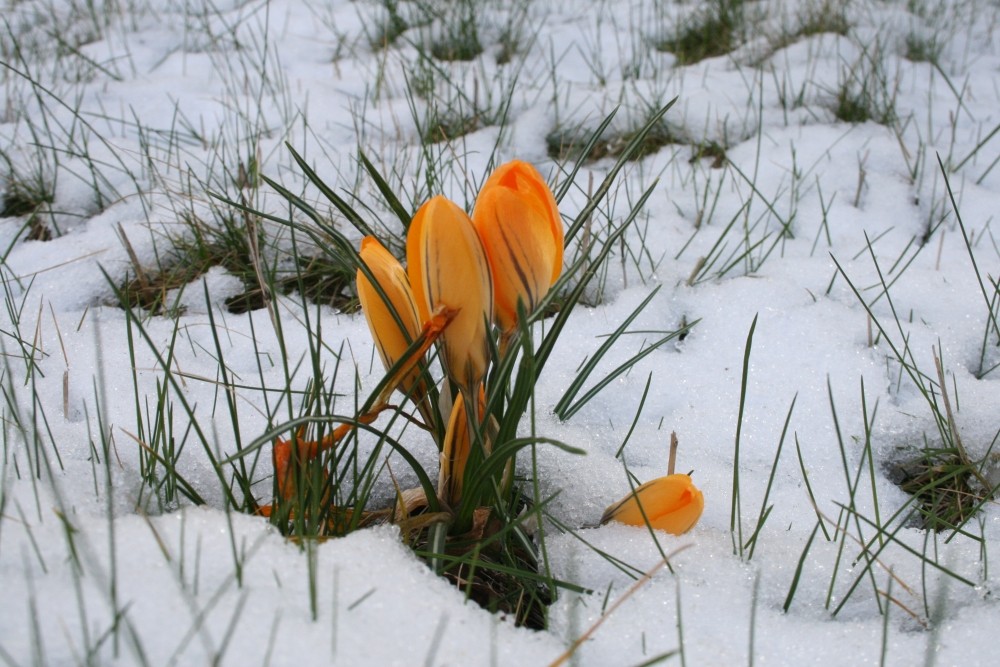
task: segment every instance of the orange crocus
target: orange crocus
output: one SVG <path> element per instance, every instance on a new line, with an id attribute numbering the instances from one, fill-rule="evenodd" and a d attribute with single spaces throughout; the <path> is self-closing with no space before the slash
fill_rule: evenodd
<path id="1" fill-rule="evenodd" d="M 497 168 L 483 186 L 477 199 L 472 218 L 486 250 L 494 279 L 495 318 L 502 331 L 509 332 L 517 325 L 517 305 L 520 300 L 526 312 L 531 313 L 559 276 L 562 270 L 564 235 L 562 222 L 554 196 L 539 172 L 529 163 L 513 160 Z"/>
<path id="2" fill-rule="evenodd" d="M 493 306 L 493 290 L 490 269 L 482 243 L 469 216 L 459 206 L 442 196 L 434 196 L 419 209 L 412 220 L 407 237 L 407 268 L 416 306 L 422 322 L 427 322 L 432 314 L 443 311 L 455 314 L 439 338 L 445 370 L 467 396 L 484 378 L 489 361 L 489 330 L 491 326 Z"/>
<path id="3" fill-rule="evenodd" d="M 362 270 L 358 269 L 356 276 L 357 293 L 371 333 L 385 368 L 389 370 L 421 335 L 421 321 L 406 272 L 398 260 L 374 237 L 368 236 L 362 240 L 359 256 L 381 289 L 384 297 L 378 291 Z M 423 355 L 416 355 L 410 368 L 401 377 L 397 388 L 420 405 L 426 393 L 426 389 L 421 378 L 422 368 L 419 362 Z"/>
<path id="4" fill-rule="evenodd" d="M 468 417 L 463 396 L 459 394 L 455 399 L 449 420 L 440 457 L 440 469 L 438 487 L 438 494 L 444 502 L 454 505 L 461 498 L 465 471 L 471 449 L 473 435 L 470 430 Z"/>
<path id="5" fill-rule="evenodd" d="M 602 524 L 612 520 L 629 525 L 638 526 L 645 526 L 647 521 L 654 528 L 678 535 L 686 532 L 696 524 L 702 513 L 704 506 L 704 499 L 701 491 L 695 487 L 689 475 L 685 474 L 671 474 L 647 482 L 619 501 L 607 508 L 601 520 Z"/>

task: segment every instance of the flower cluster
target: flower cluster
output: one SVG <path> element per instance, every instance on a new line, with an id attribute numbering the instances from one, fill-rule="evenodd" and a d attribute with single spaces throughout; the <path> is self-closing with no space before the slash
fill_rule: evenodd
<path id="1" fill-rule="evenodd" d="M 441 501 L 452 506 L 461 500 L 466 463 L 474 446 L 481 447 L 481 459 L 489 455 L 492 445 L 483 383 L 491 363 L 491 338 L 495 324 L 502 341 L 517 329 L 519 312 L 532 313 L 562 271 L 563 227 L 554 196 L 536 169 L 527 163 L 516 160 L 500 166 L 482 186 L 472 216 L 441 195 L 428 200 L 414 215 L 406 237 L 406 270 L 376 238 L 368 236 L 361 243 L 357 285 L 359 300 L 384 366 L 396 374 L 387 385 L 413 400 L 428 426 L 434 422 L 435 406 L 431 404 L 424 352 L 433 342 L 438 346 L 441 363 L 450 384 L 457 389 L 439 447 L 442 456 L 437 491 Z"/>
<path id="2" fill-rule="evenodd" d="M 320 442 L 302 440 L 301 432 L 290 440 L 277 440 L 273 452 L 278 497 L 288 501 L 297 491 L 296 474 L 301 479 L 302 461 L 316 458 L 359 425 L 370 425 L 388 406 L 393 391 L 413 402 L 423 426 L 436 441 L 441 461 L 435 494 L 428 483 L 421 488 L 400 491 L 396 513 L 404 518 L 426 506 L 440 508 L 456 534 L 468 532 L 495 490 L 509 488 L 514 452 L 526 442 L 516 439 L 516 426 L 528 401 L 514 401 L 507 386 L 511 371 L 490 373 L 495 364 L 502 366 L 507 354 L 516 354 L 522 317 L 533 315 L 563 271 L 564 231 L 554 195 L 536 169 L 527 163 L 514 160 L 496 168 L 480 190 L 471 217 L 462 208 L 441 195 L 424 202 L 409 222 L 406 241 L 406 267 L 373 236 L 365 236 L 359 246 L 356 285 L 359 301 L 388 377 L 381 384 L 381 390 L 352 423 L 343 423 Z M 679 535 L 693 526 L 701 514 L 703 499 L 687 475 L 670 475 L 639 486 L 633 493 L 607 509 L 602 520 L 657 527 Z M 434 345 L 445 375 L 442 382 L 432 377 L 425 357 Z"/>
<path id="3" fill-rule="evenodd" d="M 406 269 L 372 236 L 362 240 L 357 284 L 361 305 L 385 367 L 400 378 L 389 383 L 415 402 L 426 422 L 432 421 L 434 406 L 428 404 L 428 379 L 422 354 L 434 336 L 446 376 L 457 390 L 442 441 L 438 496 L 450 506 L 461 499 L 465 469 L 473 446 L 480 445 L 483 459 L 491 450 L 483 383 L 491 363 L 491 338 L 495 324 L 502 338 L 512 335 L 518 324 L 518 312 L 532 313 L 562 270 L 563 228 L 554 196 L 537 170 L 528 163 L 514 160 L 496 169 L 480 190 L 472 216 L 443 196 L 435 196 L 418 209 L 409 227 L 406 246 Z"/>

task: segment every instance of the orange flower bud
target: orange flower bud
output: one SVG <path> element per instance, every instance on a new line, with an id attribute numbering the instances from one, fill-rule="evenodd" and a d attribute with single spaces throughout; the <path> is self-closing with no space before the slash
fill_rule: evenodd
<path id="1" fill-rule="evenodd" d="M 398 260 L 373 237 L 368 235 L 361 242 L 360 257 L 388 299 L 387 303 L 359 268 L 356 277 L 356 285 L 360 303 L 380 356 L 387 371 L 399 360 L 414 341 L 420 337 L 422 327 L 407 275 Z M 413 366 L 403 377 L 398 386 L 399 390 L 411 396 L 419 404 L 426 391 L 419 384 L 421 373 L 419 358 L 414 360 Z M 399 317 L 399 321 L 393 316 L 389 303 Z"/>
<path id="2" fill-rule="evenodd" d="M 607 508 L 601 520 L 602 524 L 612 520 L 629 525 L 638 526 L 646 526 L 643 514 L 653 528 L 660 529 L 676 535 L 684 533 L 694 526 L 702 514 L 704 503 L 702 492 L 694 486 L 690 477 L 685 474 L 671 474 L 645 483 L 621 500 Z"/>
<path id="3" fill-rule="evenodd" d="M 472 437 L 463 398 L 460 393 L 455 399 L 447 427 L 440 457 L 440 467 L 438 489 L 438 495 L 447 503 L 452 504 L 457 503 L 461 496 L 465 470 L 471 448 Z"/>
<path id="4" fill-rule="evenodd" d="M 469 421 L 463 396 L 459 394 L 455 400 L 449 420 L 440 457 L 440 466 L 438 490 L 439 497 L 447 503 L 453 505 L 457 504 L 461 497 L 465 472 L 471 449 L 474 435 L 469 428 Z M 491 415 L 488 420 L 492 428 L 486 428 L 482 434 L 484 453 L 488 457 L 492 448 L 489 432 L 497 422 Z M 479 414 L 485 414 L 486 402 L 484 386 L 479 386 Z"/>
<path id="5" fill-rule="evenodd" d="M 489 360 L 489 330 L 491 326 L 493 306 L 493 292 L 491 275 L 485 252 L 471 220 L 461 208 L 442 196 L 435 196 L 418 209 L 410 225 L 407 241 L 408 273 L 421 322 L 427 322 L 432 314 L 442 309 L 456 313 L 438 339 L 442 349 L 441 357 L 447 374 L 469 395 L 485 376 Z"/>
<path id="6" fill-rule="evenodd" d="M 482 187 L 473 212 L 473 220 L 486 250 L 494 281 L 495 318 L 502 331 L 510 331 L 517 325 L 517 302 L 522 301 L 526 312 L 531 313 L 559 276 L 562 269 L 564 236 L 562 223 L 553 194 L 537 170 L 529 163 L 515 160 L 498 167 Z"/>

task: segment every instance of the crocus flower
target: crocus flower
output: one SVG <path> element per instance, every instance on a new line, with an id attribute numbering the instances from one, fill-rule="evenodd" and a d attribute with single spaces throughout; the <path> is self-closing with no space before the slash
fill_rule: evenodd
<path id="1" fill-rule="evenodd" d="M 438 484 L 438 495 L 441 500 L 453 507 L 462 499 L 465 472 L 476 435 L 470 428 L 470 421 L 464 398 L 460 393 L 455 400 L 445 434 L 440 457 L 440 468 Z M 499 424 L 494 415 L 486 415 L 486 396 L 484 387 L 480 384 L 478 393 L 479 413 L 482 419 L 479 436 L 482 440 L 482 456 L 487 457 L 491 455 L 493 442 L 499 429 Z M 510 481 L 513 471 L 513 458 L 504 469 L 502 483 L 505 487 Z"/>
<path id="2" fill-rule="evenodd" d="M 683 474 L 672 474 L 649 481 L 640 486 L 624 498 L 607 508 L 601 520 L 602 524 L 612 520 L 629 525 L 646 526 L 646 519 L 652 527 L 677 535 L 684 533 L 694 526 L 702 514 L 704 503 L 702 492 L 693 485 L 690 476 Z"/>
<path id="3" fill-rule="evenodd" d="M 408 275 L 421 322 L 428 322 L 434 314 L 443 310 L 455 313 L 438 339 L 442 349 L 441 357 L 447 374 L 469 396 L 484 377 L 489 360 L 488 334 L 492 319 L 493 291 L 490 269 L 482 243 L 469 216 L 458 206 L 442 196 L 435 196 L 418 209 L 410 225 L 407 241 Z"/>
<path id="4" fill-rule="evenodd" d="M 493 274 L 496 323 L 505 333 L 513 330 L 517 323 L 517 306 L 519 299 L 527 313 L 531 313 L 559 276 L 562 268 L 564 236 L 562 223 L 553 194 L 537 170 L 530 163 L 514 160 L 497 168 L 483 186 L 478 196 L 472 217 L 484 245 Z"/>
<path id="5" fill-rule="evenodd" d="M 438 488 L 438 494 L 446 503 L 455 504 L 461 498 L 465 470 L 471 449 L 472 437 L 469 427 L 468 417 L 463 397 L 460 393 L 455 400 L 446 430 L 445 437 L 440 457 L 440 468 Z"/>
<path id="6" fill-rule="evenodd" d="M 383 363 L 388 371 L 421 335 L 421 322 L 406 272 L 396 258 L 374 237 L 368 236 L 361 241 L 360 258 L 384 293 L 385 300 L 361 269 L 356 274 L 357 293 L 370 330 Z M 426 392 L 421 380 L 422 369 L 419 362 L 423 355 L 415 355 L 412 366 L 401 377 L 397 388 L 420 405 Z M 398 319 L 393 316 L 394 309 Z"/>

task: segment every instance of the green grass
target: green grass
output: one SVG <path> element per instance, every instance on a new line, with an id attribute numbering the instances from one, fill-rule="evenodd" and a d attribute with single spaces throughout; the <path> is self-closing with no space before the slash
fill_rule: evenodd
<path id="1" fill-rule="evenodd" d="M 53 193 L 43 184 L 33 185 L 17 181 L 9 182 L 0 204 L 0 217 L 13 217 L 28 216 L 34 214 L 43 206 L 53 201 Z"/>
<path id="2" fill-rule="evenodd" d="M 862 46 L 861 54 L 856 61 L 842 68 L 839 82 L 832 108 L 835 118 L 846 123 L 857 124 L 870 121 L 892 127 L 897 121 L 896 101 L 899 85 L 898 74 L 889 73 L 883 53 L 883 46 L 877 38 L 873 44 Z"/>
<path id="3" fill-rule="evenodd" d="M 984 489 L 976 480 L 979 466 L 963 459 L 956 449 L 923 445 L 917 454 L 891 465 L 890 474 L 897 485 L 905 492 L 914 497 L 917 514 L 913 520 L 919 527 L 939 532 L 944 530 L 953 531 L 964 525 L 992 495 L 992 489 Z"/>
<path id="4" fill-rule="evenodd" d="M 570 160 L 585 162 L 593 162 L 606 158 L 618 158 L 639 134 L 640 128 L 612 135 L 595 142 L 591 142 L 592 133 L 580 128 L 554 130 L 546 136 L 547 151 L 550 158 L 561 161 Z M 673 144 L 681 143 L 666 123 L 659 123 L 644 135 L 636 151 L 630 153 L 629 160 L 638 160 L 658 152 L 661 148 Z"/>
<path id="5" fill-rule="evenodd" d="M 818 2 L 805 3 L 800 9 L 797 15 L 797 24 L 791 34 L 796 38 L 809 37 L 826 33 L 846 36 L 850 29 L 850 23 L 847 16 L 847 9 L 850 3 L 833 0 L 822 0 Z"/>
<path id="6" fill-rule="evenodd" d="M 326 454 L 294 463 L 294 495 L 286 501 L 277 496 L 271 514 L 272 522 L 289 537 L 303 543 L 385 521 L 397 522 L 415 552 L 426 560 L 429 567 L 460 585 L 468 598 L 493 611 L 504 611 L 528 626 L 544 627 L 547 607 L 557 589 L 577 590 L 571 583 L 553 579 L 545 562 L 544 532 L 529 538 L 523 526 L 527 520 L 542 525 L 546 500 L 538 496 L 537 481 L 529 478 L 508 487 L 498 476 L 519 451 L 552 445 L 574 453 L 575 449 L 541 436 L 518 437 L 522 417 L 534 420 L 534 387 L 572 312 L 644 206 L 653 186 L 636 203 L 633 212 L 589 253 L 576 257 L 501 355 L 498 351 L 486 398 L 486 412 L 496 419 L 491 456 L 478 461 L 474 448 L 467 470 L 461 504 L 450 509 L 438 506 L 429 477 L 398 432 L 414 428 L 403 406 L 391 406 L 388 420 L 369 425 L 362 420 L 382 390 L 379 386 L 365 399 L 355 394 L 353 406 L 344 406 L 318 362 L 319 347 L 310 350 L 312 376 L 300 406 L 291 420 L 277 421 L 265 433 L 219 464 L 233 467 L 269 448 L 276 436 L 321 441 L 337 423 L 356 426 Z M 312 205 L 264 175 L 261 179 L 310 220 L 311 225 L 257 211 L 240 200 L 219 196 L 233 211 L 233 217 L 248 216 L 283 224 L 290 232 L 312 240 L 329 255 L 346 258 L 351 268 L 364 270 L 350 241 Z M 428 505 L 406 512 L 367 509 L 377 479 L 387 474 L 380 451 L 392 449 L 416 475 L 426 495 Z M 588 215 L 607 196 L 614 178 L 667 110 L 662 108 L 626 147 L 607 181 L 595 191 L 580 216 Z M 616 376 L 657 348 L 651 345 L 580 398 L 575 396 L 593 368 L 585 368 L 566 394 L 565 418 L 580 408 Z M 296 152 L 293 157 L 317 190 L 325 193 L 360 231 L 369 229 L 363 215 L 334 193 Z M 528 332 L 529 323 L 547 316 L 547 304 L 557 299 L 562 303 L 536 346 Z M 386 196 L 398 202 L 373 164 L 366 163 Z M 361 432 L 378 439 L 374 451 L 361 448 Z M 252 474 L 247 470 L 238 471 L 239 487 L 250 488 Z M 534 503 L 527 504 L 520 488 L 535 488 Z M 615 341 L 612 337 L 594 357 L 599 360 Z M 571 240 L 583 222 L 579 218 L 566 235 Z M 242 506 L 255 511 L 257 505 L 244 500 Z M 295 362 L 291 358 L 280 361 L 287 368 Z M 434 436 L 433 423 L 422 426 Z M 436 404 L 436 389 L 431 389 L 432 404 Z M 291 376 L 284 393 L 292 392 Z M 230 406 L 236 424 L 235 404 Z"/>
<path id="7" fill-rule="evenodd" d="M 925 62 L 936 65 L 939 63 L 944 47 L 938 35 L 934 34 L 928 37 L 914 32 L 906 34 L 904 45 L 904 57 L 913 62 Z"/>
<path id="8" fill-rule="evenodd" d="M 227 298 L 225 303 L 230 313 L 242 313 L 266 307 L 273 295 L 298 292 L 314 303 L 326 305 L 351 313 L 358 306 L 353 286 L 355 274 L 347 259 L 333 253 L 294 251 L 278 255 L 267 245 L 274 243 L 251 217 L 216 209 L 216 218 L 210 221 L 194 218 L 187 218 L 184 234 L 170 240 L 168 253 L 161 257 L 158 266 L 150 270 L 143 268 L 131 251 L 129 239 L 121 237 L 133 260 L 130 275 L 120 289 L 124 301 L 120 305 L 137 306 L 155 315 L 177 316 L 182 314 L 170 300 L 172 293 L 178 299 L 186 289 L 199 290 L 198 280 L 213 267 L 221 267 L 241 281 L 244 291 Z"/>
<path id="9" fill-rule="evenodd" d="M 470 0 L 459 0 L 431 9 L 431 3 L 426 4 L 428 14 L 443 23 L 441 34 L 431 38 L 429 52 L 437 60 L 446 62 L 463 61 L 472 61 L 482 54 L 484 50 L 480 37 L 475 4 Z"/>
<path id="10" fill-rule="evenodd" d="M 842 257 L 828 289 L 810 293 L 814 301 L 830 300 L 834 282 L 847 282 L 873 327 L 870 354 L 888 356 L 889 395 L 915 390 L 923 400 L 917 433 L 895 441 L 876 429 L 878 405 L 861 385 L 858 418 L 848 421 L 828 388 L 843 481 L 833 516 L 812 493 L 819 470 L 808 470 L 810 429 L 790 430 L 795 400 L 769 415 L 750 414 L 752 324 L 745 343 L 730 500 L 733 551 L 758 569 L 748 610 L 750 656 L 760 638 L 758 584 L 774 577 L 768 544 L 778 531 L 772 484 L 794 467 L 782 449 L 794 437 L 809 524 L 800 530 L 797 567 L 784 571 L 786 613 L 822 596 L 833 616 L 862 601 L 884 615 L 880 660 L 885 664 L 900 610 L 933 628 L 952 595 L 946 588 L 928 592 L 891 569 L 939 573 L 956 588 L 974 587 L 989 578 L 952 567 L 940 547 L 953 539 L 986 549 L 983 509 L 996 501 L 983 473 L 997 455 L 970 458 L 963 442 L 955 373 L 921 366 L 910 344 L 913 315 L 895 311 L 895 287 L 922 251 L 960 232 L 982 295 L 981 342 L 968 370 L 977 381 L 996 374 L 1000 293 L 980 250 L 996 243 L 988 225 L 969 235 L 951 189 L 930 191 L 926 154 L 940 150 L 942 175 L 980 186 L 994 174 L 996 123 L 982 125 L 970 83 L 940 60 L 956 29 L 932 2 L 905 3 L 935 30 L 908 32 L 888 50 L 879 37 L 839 63 L 822 50 L 828 42 L 857 45 L 872 23 L 856 3 L 804 2 L 778 37 L 763 36 L 774 50 L 825 34 L 845 38 L 809 40 L 808 65 L 833 62 L 836 82 L 787 79 L 780 62 L 725 60 L 747 83 L 730 92 L 748 128 L 731 137 L 726 105 L 713 106 L 703 118 L 665 119 L 657 96 L 700 85 L 680 68 L 732 53 L 756 37 L 758 2 L 732 0 L 680 4 L 680 21 L 616 23 L 612 3 L 599 4 L 594 34 L 643 33 L 629 43 L 591 41 L 560 54 L 543 33 L 537 4 L 381 0 L 361 35 L 349 35 L 333 22 L 318 44 L 335 80 L 350 59 L 374 51 L 371 82 L 347 112 L 308 109 L 296 84 L 285 79 L 276 34 L 262 29 L 266 5 L 188 7 L 163 17 L 166 23 L 184 21 L 183 56 L 203 56 L 219 74 L 219 98 L 232 115 L 217 129 L 177 105 L 172 126 L 148 127 L 141 115 L 117 109 L 83 111 L 85 83 L 129 81 L 132 53 L 104 59 L 94 44 L 153 16 L 137 5 L 74 3 L 47 23 L 4 25 L 2 83 L 10 104 L 0 115 L 13 134 L 0 148 L 0 218 L 18 218 L 3 259 L 20 243 L 55 239 L 112 206 L 140 200 L 156 258 L 139 257 L 122 229 L 130 270 L 110 282 L 127 321 L 133 424 L 109 423 L 107 385 L 97 376 L 85 409 L 94 499 L 58 497 L 65 447 L 54 415 L 35 403 L 20 403 L 61 354 L 39 344 L 32 279 L 0 262 L 10 328 L 2 332 L 4 452 L 0 491 L 0 527 L 26 526 L 25 562 L 42 575 L 59 566 L 37 535 L 48 498 L 38 489 L 51 481 L 81 610 L 84 582 L 95 578 L 113 618 L 84 620 L 82 663 L 102 662 L 115 644 L 119 660 L 142 662 L 142 638 L 132 637 L 114 560 L 98 575 L 71 508 L 80 502 L 105 501 L 112 554 L 123 483 L 139 511 L 152 515 L 199 503 L 252 514 L 274 498 L 274 481 L 263 473 L 275 437 L 321 438 L 342 423 L 358 425 L 336 450 L 296 468 L 297 494 L 272 515 L 272 522 L 307 558 L 310 613 L 322 617 L 318 546 L 323 539 L 394 520 L 414 553 L 475 603 L 532 628 L 544 628 L 553 599 L 585 591 L 551 573 L 545 535 L 563 531 L 590 549 L 587 532 L 548 513 L 553 497 L 540 493 L 537 448 L 562 446 L 545 438 L 532 389 L 572 317 L 643 280 L 649 297 L 608 327 L 558 393 L 553 417 L 569 421 L 642 365 L 699 332 L 698 296 L 739 276 L 754 279 L 803 232 L 821 257 L 841 233 L 842 205 L 863 209 L 868 165 L 859 155 L 857 187 L 831 189 L 814 163 L 762 153 L 774 134 L 770 90 L 777 89 L 786 125 L 875 122 L 899 146 L 925 228 L 886 262 L 869 239 L 852 261 L 872 260 L 878 283 L 862 288 Z M 395 484 L 434 486 L 413 449 L 429 439 L 402 397 L 373 424 L 358 423 L 372 389 L 360 390 L 374 363 L 329 329 L 328 310 L 354 312 L 357 237 L 375 233 L 399 256 L 410 214 L 430 195 L 448 190 L 467 208 L 487 171 L 528 131 L 538 131 L 537 156 L 554 160 L 555 192 L 573 214 L 567 230 L 567 270 L 498 374 L 490 410 L 509 415 L 498 427 L 523 476 L 505 493 L 492 473 L 480 476 L 477 502 L 462 508 L 425 507 L 408 516 L 391 516 Z M 952 137 L 914 119 L 910 100 L 897 100 L 901 55 L 952 92 Z M 199 559 L 163 543 L 163 555 L 192 599 L 243 584 L 249 552 L 229 523 L 232 580 L 211 591 L 199 590 Z M 771 473 L 759 488 L 748 487 L 746 422 L 785 417 L 784 428 L 758 463 Z M 248 359 L 230 358 L 228 314 L 264 309 L 268 317 L 246 318 L 254 329 Z M 237 277 L 243 290 L 216 311 L 199 279 L 216 266 Z M 33 592 L 26 604 L 33 662 L 46 663 L 44 606 Z M 670 380 L 644 371 L 645 389 L 618 456 L 654 410 L 651 387 Z M 182 302 L 204 297 L 211 335 L 194 338 L 180 317 Z M 54 211 L 56 188 L 84 182 L 90 195 L 84 211 Z M 680 622 L 680 578 L 674 579 L 679 647 L 643 664 L 685 657 L 684 641 L 699 631 Z M 215 360 L 215 377 L 191 378 L 180 361 L 187 349 Z M 909 499 L 891 510 L 875 480 L 887 470 Z M 593 80 L 576 86 L 561 79 L 563 63 L 580 56 Z M 617 107 L 645 110 L 631 127 L 593 122 Z M 139 451 L 136 479 L 122 480 L 115 453 L 128 447 Z M 676 212 L 683 240 L 664 249 L 657 224 Z M 693 303 L 681 313 L 652 312 L 675 287 Z M 213 651 L 223 659 L 244 609 L 238 604 Z M 328 128 L 354 125 L 358 145 L 332 145 Z M 267 618 L 270 657 L 281 653 L 280 618 Z M 208 477 L 188 478 L 183 464 L 193 457 L 210 461 Z M 194 382 L 213 387 L 212 404 L 188 402 Z M 549 73 L 526 70 L 525 59 L 548 49 Z M 617 572 L 642 581 L 643 572 L 604 553 Z M 539 107 L 542 130 L 522 124 L 516 114 Z M 650 337 L 622 356 L 613 354 L 633 333 Z M 178 656 L 205 622 L 195 611 Z M 14 499 L 6 484 L 14 479 L 36 490 Z M 436 658 L 447 621 L 441 621 L 426 661 Z M 975 148 L 954 148 L 972 122 Z M 607 95 L 599 114 L 578 100 Z M 492 506 L 491 523 L 476 526 L 476 510 Z M 923 549 L 906 531 L 926 528 Z M 650 329 L 634 329 L 640 318 L 660 318 Z M 745 158 L 750 141 L 758 143 L 754 165 Z M 392 106 L 390 123 L 371 120 Z M 567 639 L 584 646 L 591 630 Z M 924 606 L 902 601 L 911 590 Z"/>
<path id="11" fill-rule="evenodd" d="M 709 58 L 725 55 L 734 50 L 740 43 L 740 34 L 743 28 L 744 0 L 711 0 L 706 7 L 680 23 L 670 36 L 657 42 L 655 46 L 656 50 L 673 53 L 679 65 L 690 65 Z"/>
<path id="12" fill-rule="evenodd" d="M 969 587 L 976 585 L 972 578 L 954 570 L 940 560 L 936 534 L 948 532 L 948 541 L 959 534 L 977 541 L 983 540 L 967 527 L 980 509 L 994 498 L 998 490 L 985 479 L 983 470 L 991 456 L 992 445 L 981 461 L 971 459 L 961 439 L 943 364 L 936 348 L 934 352 L 935 371 L 926 372 L 920 368 L 890 294 L 890 286 L 869 241 L 867 249 L 879 278 L 878 293 L 866 300 L 835 257 L 839 272 L 870 317 L 879 337 L 888 347 L 899 370 L 899 385 L 905 378 L 924 400 L 928 412 L 927 421 L 933 425 L 921 446 L 900 444 L 901 453 L 890 467 L 890 473 L 902 489 L 911 495 L 910 500 L 888 517 L 880 515 L 875 483 L 875 455 L 870 435 L 876 412 L 868 413 L 862 384 L 862 401 L 866 437 L 862 457 L 856 469 L 851 471 L 831 389 L 831 410 L 841 446 L 841 458 L 850 500 L 840 504 L 841 514 L 834 523 L 835 535 L 840 535 L 837 564 L 847 549 L 847 535 L 860 547 L 857 557 L 866 562 L 833 608 L 834 616 L 842 610 L 865 580 L 869 582 L 880 613 L 887 613 L 873 575 L 875 567 L 884 567 L 878 557 L 889 547 L 899 547 L 918 560 L 922 567 L 937 570 L 953 581 Z M 903 542 L 897 534 L 913 524 L 930 530 L 922 552 Z M 874 517 L 865 516 L 858 509 L 856 500 L 864 474 L 870 478 Z M 887 598 L 887 603 L 895 604 L 925 625 L 931 621 L 930 602 L 925 590 L 923 617 L 894 598 Z M 891 324 L 883 324 L 872 310 L 872 304 L 885 298 L 891 315 Z M 831 608 L 837 579 L 836 566 L 828 588 L 827 606 Z"/>
<path id="13" fill-rule="evenodd" d="M 409 23 L 403 17 L 400 12 L 399 2 L 395 0 L 382 0 L 385 13 L 383 22 L 376 26 L 375 32 L 369 36 L 369 41 L 372 46 L 378 48 L 387 48 L 393 45 L 410 27 Z"/>

